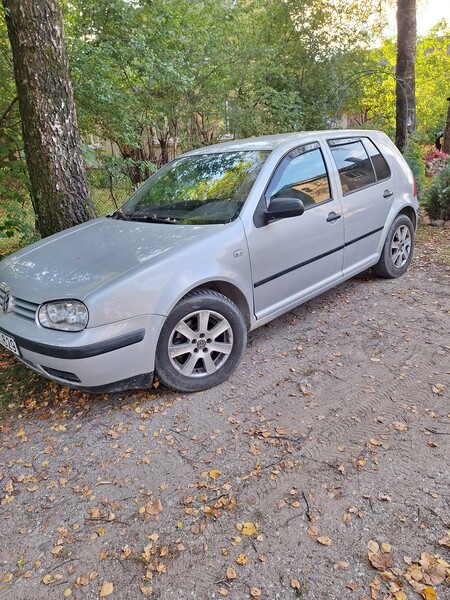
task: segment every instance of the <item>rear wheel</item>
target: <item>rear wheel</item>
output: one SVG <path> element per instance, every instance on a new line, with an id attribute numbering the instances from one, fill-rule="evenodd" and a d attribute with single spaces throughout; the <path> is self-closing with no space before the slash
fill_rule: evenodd
<path id="1" fill-rule="evenodd" d="M 217 292 L 209 290 L 196 290 L 186 295 L 175 307 L 168 317 L 161 332 L 156 353 L 156 370 L 161 381 L 169 387 L 182 391 L 190 392 L 204 390 L 219 384 L 229 377 L 241 360 L 246 344 L 247 331 L 244 319 L 237 306 L 225 296 Z"/>
<path id="2" fill-rule="evenodd" d="M 405 215 L 399 215 L 394 221 L 388 233 L 379 262 L 371 269 L 376 275 L 387 278 L 395 278 L 401 276 L 407 269 L 412 259 L 414 247 L 414 228 L 409 218 Z"/>

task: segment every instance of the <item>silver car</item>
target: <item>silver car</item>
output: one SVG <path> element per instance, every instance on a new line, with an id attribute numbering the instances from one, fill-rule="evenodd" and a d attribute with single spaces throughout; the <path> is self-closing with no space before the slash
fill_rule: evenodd
<path id="1" fill-rule="evenodd" d="M 385 134 L 373 131 L 330 131 L 276 135 L 218 144 L 181 155 L 152 176 L 116 212 L 49 237 L 14 254 L 0 263 L 0 343 L 36 372 L 57 382 L 83 390 L 98 392 L 150 387 L 155 372 L 168 387 L 187 392 L 206 389 L 224 381 L 239 363 L 245 349 L 247 333 L 369 267 L 379 276 L 396 278 L 405 272 L 412 258 L 418 206 L 413 176 L 401 155 Z"/>

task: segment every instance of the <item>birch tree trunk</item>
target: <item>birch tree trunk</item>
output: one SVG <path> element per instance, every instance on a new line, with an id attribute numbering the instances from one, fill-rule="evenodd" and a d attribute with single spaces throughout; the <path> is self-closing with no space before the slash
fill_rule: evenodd
<path id="1" fill-rule="evenodd" d="M 403 152 L 409 134 L 413 133 L 416 128 L 415 78 L 416 42 L 416 0 L 397 0 L 397 36 L 396 93 L 396 145 Z"/>
<path id="2" fill-rule="evenodd" d="M 30 179 L 32 200 L 40 233 L 44 237 L 94 217 L 95 213 L 87 182 L 81 148 L 63 29 L 62 16 L 58 0 L 3 0 L 4 9 L 13 56 L 14 70 L 19 102 L 25 153 Z"/>

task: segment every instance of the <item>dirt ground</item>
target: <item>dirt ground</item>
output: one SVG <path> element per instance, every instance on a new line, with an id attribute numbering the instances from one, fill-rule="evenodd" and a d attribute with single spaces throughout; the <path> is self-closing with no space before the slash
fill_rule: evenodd
<path id="1" fill-rule="evenodd" d="M 425 228 L 420 233 L 414 263 L 406 275 L 397 280 L 379 280 L 367 272 L 250 334 L 244 362 L 228 382 L 204 393 L 181 395 L 166 390 L 101 396 L 84 394 L 48 383 L 13 395 L 0 423 L 0 598 L 9 600 L 76 599 L 107 597 L 121 599 L 254 599 L 359 600 L 450 599 L 450 324 L 450 230 Z M 2 354 L 3 366 L 11 359 Z"/>

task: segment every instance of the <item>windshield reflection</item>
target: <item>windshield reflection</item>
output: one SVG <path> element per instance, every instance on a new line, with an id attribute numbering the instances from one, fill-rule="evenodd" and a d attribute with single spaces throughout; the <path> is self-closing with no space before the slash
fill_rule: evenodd
<path id="1" fill-rule="evenodd" d="M 115 212 L 114 217 L 118 219 L 144 221 L 173 224 L 220 224 L 230 222 L 237 217 L 259 172 L 269 153 L 265 151 L 240 151 L 186 156 L 176 159 L 153 176 L 141 186 L 122 208 Z"/>

